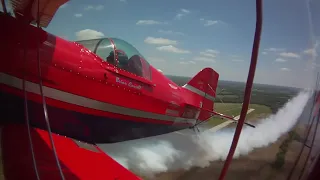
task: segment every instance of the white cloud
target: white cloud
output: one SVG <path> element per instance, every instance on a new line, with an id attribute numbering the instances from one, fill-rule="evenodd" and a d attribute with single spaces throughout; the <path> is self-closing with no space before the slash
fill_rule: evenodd
<path id="1" fill-rule="evenodd" d="M 218 54 L 221 53 L 217 50 L 207 49 L 206 52 L 211 53 Z"/>
<path id="2" fill-rule="evenodd" d="M 317 54 L 316 49 L 314 48 L 309 48 L 311 49 L 306 49 L 303 53 L 311 56 L 315 56 L 316 58 Z"/>
<path id="3" fill-rule="evenodd" d="M 91 5 L 87 5 L 89 6 L 85 7 L 85 10 L 91 10 L 95 8 Z"/>
<path id="4" fill-rule="evenodd" d="M 190 51 L 182 49 L 180 49 L 172 45 L 169 45 L 165 46 L 157 47 L 158 50 L 161 51 L 176 53 L 182 54 L 189 53 L 190 53 Z"/>
<path id="5" fill-rule="evenodd" d="M 240 59 L 233 59 L 230 61 L 235 62 L 244 62 L 244 60 Z"/>
<path id="6" fill-rule="evenodd" d="M 314 69 L 315 67 L 319 68 L 320 66 L 320 64 L 318 64 L 314 62 L 312 63 L 311 64 Z"/>
<path id="7" fill-rule="evenodd" d="M 286 62 L 287 60 L 286 59 L 278 58 L 274 61 L 279 62 Z"/>
<path id="8" fill-rule="evenodd" d="M 159 62 L 165 62 L 165 59 L 157 57 L 148 57 L 147 61 L 148 59 L 148 61 Z"/>
<path id="9" fill-rule="evenodd" d="M 175 18 L 176 19 L 181 19 L 183 15 L 184 17 L 184 14 L 180 13 L 178 13 Z"/>
<path id="10" fill-rule="evenodd" d="M 206 57 L 200 57 L 202 56 L 198 57 L 194 57 L 193 59 L 196 61 L 200 61 L 211 62 L 215 62 L 215 59 Z"/>
<path id="11" fill-rule="evenodd" d="M 137 21 L 136 25 L 150 25 L 161 24 L 165 24 L 167 23 L 153 20 L 140 20 L 138 21 Z"/>
<path id="12" fill-rule="evenodd" d="M 311 86 L 309 84 L 311 80 L 310 75 L 312 74 L 310 70 L 307 72 L 302 71 L 302 66 L 300 72 L 295 74 L 293 69 L 290 70 L 289 67 L 282 67 L 285 69 L 281 70 L 281 67 L 276 69 L 262 68 L 261 70 L 257 71 L 256 70 L 255 82 L 259 83 L 268 84 L 273 84 L 283 86 L 299 87 L 306 88 L 307 88 Z"/>
<path id="13" fill-rule="evenodd" d="M 182 12 L 187 14 L 191 12 L 190 11 L 186 9 L 181 9 L 181 13 Z"/>
<path id="14" fill-rule="evenodd" d="M 276 53 L 282 57 L 289 58 L 300 58 L 300 55 L 297 54 L 292 52 L 284 52 L 287 50 L 284 48 L 268 48 L 264 49 L 264 50 L 263 54 L 267 54 L 267 52 L 271 52 Z"/>
<path id="15" fill-rule="evenodd" d="M 234 58 L 238 58 L 242 56 L 236 55 L 230 55 L 230 57 Z M 219 50 L 218 53 L 220 53 Z"/>
<path id="16" fill-rule="evenodd" d="M 266 50 L 264 51 L 277 52 L 282 52 L 286 50 L 283 48 L 268 48 L 263 50 Z"/>
<path id="17" fill-rule="evenodd" d="M 297 54 L 290 52 L 283 52 L 279 54 L 280 56 L 290 58 L 299 58 L 301 57 Z"/>
<path id="18" fill-rule="evenodd" d="M 104 9 L 104 6 L 102 5 L 98 5 L 97 7 L 96 5 L 96 10 L 100 10 Z"/>
<path id="19" fill-rule="evenodd" d="M 151 37 L 147 37 L 144 41 L 145 43 L 150 44 L 165 45 L 176 45 L 177 43 L 177 41 L 163 38 L 157 38 Z"/>
<path id="20" fill-rule="evenodd" d="M 221 53 L 220 52 L 216 50 L 208 49 L 202 52 L 200 52 L 200 55 L 208 57 L 215 58 L 217 54 Z"/>
<path id="21" fill-rule="evenodd" d="M 175 17 L 175 19 L 179 19 L 178 20 L 182 18 L 184 16 L 190 13 L 190 11 L 186 9 L 180 9 L 180 10 Z"/>
<path id="22" fill-rule="evenodd" d="M 203 25 L 206 26 L 211 26 L 217 24 L 218 24 L 219 21 L 215 20 L 206 20 L 205 24 Z"/>
<path id="23" fill-rule="evenodd" d="M 92 6 L 94 5 L 89 5 L 83 9 L 88 10 L 101 10 L 105 8 L 103 7 L 105 6 L 101 5 Z"/>
<path id="24" fill-rule="evenodd" d="M 78 13 L 73 15 L 76 17 L 82 17 L 82 14 Z"/>
<path id="25" fill-rule="evenodd" d="M 170 30 L 158 30 L 159 33 L 168 34 L 181 35 L 185 35 L 185 34 L 181 32 L 177 32 Z"/>
<path id="26" fill-rule="evenodd" d="M 196 64 L 196 62 L 192 61 L 180 61 L 179 63 L 183 65 Z"/>
<path id="27" fill-rule="evenodd" d="M 224 23 L 222 21 L 218 20 L 206 20 L 203 18 L 199 18 L 201 19 L 199 20 L 204 22 L 204 26 L 210 26 L 215 25 L 219 23 Z"/>
<path id="28" fill-rule="evenodd" d="M 214 54 L 209 53 L 205 52 L 200 52 L 200 55 L 209 57 L 214 58 L 217 56 Z"/>
<path id="29" fill-rule="evenodd" d="M 290 71 L 290 69 L 286 68 L 281 68 L 281 71 Z"/>
<path id="30" fill-rule="evenodd" d="M 83 29 L 85 30 L 81 30 L 77 32 L 76 31 L 76 36 L 77 40 L 95 39 L 104 37 L 104 34 L 101 32 L 90 29 Z"/>

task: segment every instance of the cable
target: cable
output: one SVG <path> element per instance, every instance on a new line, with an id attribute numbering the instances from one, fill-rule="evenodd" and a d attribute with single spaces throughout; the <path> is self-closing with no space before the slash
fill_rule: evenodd
<path id="1" fill-rule="evenodd" d="M 262 13 L 262 0 L 256 0 L 256 22 L 255 33 L 252 51 L 250 67 L 249 70 L 247 80 L 244 97 L 244 101 L 241 112 L 239 121 L 238 122 L 237 126 L 233 139 L 231 147 L 230 147 L 228 155 L 220 174 L 219 179 L 219 180 L 223 180 L 225 177 L 231 162 L 237 146 L 238 140 L 239 140 L 242 129 L 247 112 L 249 105 L 251 96 L 251 92 L 254 78 L 255 74 L 256 66 L 258 58 L 260 42 L 262 27 Z"/>
<path id="2" fill-rule="evenodd" d="M 24 42 L 23 40 L 24 46 L 24 62 L 23 79 L 23 83 L 24 99 L 25 118 L 28 134 L 29 143 L 30 147 L 34 169 L 36 174 L 37 180 L 41 180 L 40 179 L 37 166 L 33 147 L 33 143 L 30 130 L 30 123 L 28 111 L 28 103 L 26 89 L 25 83 L 26 69 L 26 60 L 27 60 L 26 56 L 27 52 L 26 41 L 25 36 L 23 36 L 24 38 Z"/>
<path id="3" fill-rule="evenodd" d="M 57 166 L 58 166 L 59 172 L 63 180 L 65 179 L 60 164 L 56 151 L 53 139 L 48 115 L 47 110 L 45 98 L 43 92 L 43 88 L 41 72 L 40 58 L 39 49 L 40 37 L 37 42 L 37 58 L 38 64 L 39 82 L 40 93 L 42 97 L 42 99 L 43 107 L 45 119 L 50 140 L 53 151 Z M 40 19 L 39 8 L 40 4 L 39 0 L 38 0 L 37 15 L 37 28 L 40 29 L 39 24 Z"/>

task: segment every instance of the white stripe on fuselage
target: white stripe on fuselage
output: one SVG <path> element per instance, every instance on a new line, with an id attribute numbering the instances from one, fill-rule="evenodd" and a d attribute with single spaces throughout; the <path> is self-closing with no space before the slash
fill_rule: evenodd
<path id="1" fill-rule="evenodd" d="M 215 98 L 207 93 L 205 93 L 205 92 L 190 85 L 186 84 L 185 85 L 181 87 L 188 89 L 190 91 L 195 93 L 208 99 L 212 101 L 216 100 L 215 99 Z"/>
<path id="2" fill-rule="evenodd" d="M 80 96 L 63 91 L 45 86 L 43 86 L 43 90 L 44 96 L 57 100 L 68 103 L 93 109 L 108 112 L 126 115 L 136 117 L 152 119 L 167 121 L 172 121 L 175 123 L 182 123 L 180 122 L 195 124 L 196 120 L 170 116 L 159 114 L 138 110 L 124 107 L 111 104 Z M 23 89 L 22 84 L 23 80 L 21 79 L 4 73 L 0 73 L 0 82 L 11 87 L 17 88 L 21 90 Z M 29 81 L 25 81 L 26 85 L 26 91 L 34 93 L 40 95 L 40 88 L 38 84 Z"/>

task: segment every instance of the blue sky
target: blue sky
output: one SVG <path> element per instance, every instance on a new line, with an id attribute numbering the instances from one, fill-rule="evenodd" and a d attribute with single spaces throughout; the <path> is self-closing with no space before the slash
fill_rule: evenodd
<path id="1" fill-rule="evenodd" d="M 97 0 L 89 1 L 79 0 L 66 3 L 57 11 L 56 15 L 46 30 L 52 33 L 70 40 L 87 39 L 101 37 L 116 37 L 126 40 L 137 48 L 147 59 L 153 65 L 167 74 L 193 76 L 204 67 L 211 67 L 218 72 L 222 80 L 246 81 L 249 65 L 255 25 L 255 0 L 240 0 L 199 0 L 195 1 L 187 0 Z M 255 82 L 260 83 L 294 86 L 305 86 L 311 77 L 312 72 L 318 68 L 317 63 L 313 60 L 318 58 L 317 53 L 320 31 L 320 1 L 311 0 L 264 0 L 264 20 L 259 59 L 256 73 Z M 307 3 L 311 4 L 312 26 L 309 22 Z"/>

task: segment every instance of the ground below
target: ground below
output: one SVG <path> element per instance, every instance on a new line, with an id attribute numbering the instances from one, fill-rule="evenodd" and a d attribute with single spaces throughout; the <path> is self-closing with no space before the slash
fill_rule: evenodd
<path id="1" fill-rule="evenodd" d="M 304 134 L 305 127 L 298 126 L 293 130 L 301 138 L 292 138 L 292 133 L 287 133 L 281 137 L 274 143 L 267 147 L 257 149 L 253 151 L 248 155 L 233 160 L 229 168 L 227 175 L 225 179 L 229 180 L 279 180 L 286 179 L 302 146 L 301 139 Z M 157 174 L 156 177 L 150 178 L 144 178 L 147 180 L 193 180 L 197 179 L 206 180 L 218 179 L 219 175 L 224 163 L 225 162 L 212 162 L 207 168 L 198 168 L 196 167 L 189 170 L 180 170 Z M 296 169 L 292 179 L 297 179 L 302 168 L 303 161 L 300 161 Z M 302 154 L 302 160 L 304 160 L 309 149 L 305 148 L 305 150 Z M 281 151 L 285 148 L 285 152 Z M 280 163 L 282 159 L 284 163 Z M 284 157 L 281 159 L 281 154 Z"/>

